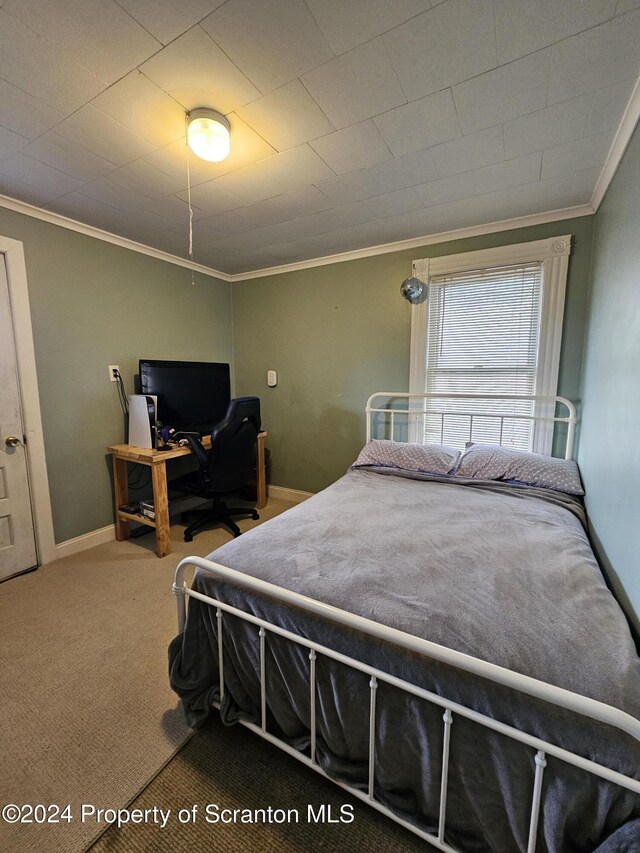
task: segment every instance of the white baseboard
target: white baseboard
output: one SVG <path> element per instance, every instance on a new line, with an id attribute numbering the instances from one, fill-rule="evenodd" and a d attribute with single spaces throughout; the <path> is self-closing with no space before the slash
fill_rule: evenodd
<path id="1" fill-rule="evenodd" d="M 315 494 L 310 492 L 284 487 L 269 485 L 268 488 L 268 496 L 295 503 L 300 503 Z"/>
<path id="2" fill-rule="evenodd" d="M 67 557 L 101 544 L 111 541 L 115 539 L 115 526 L 113 524 L 87 533 L 55 545 L 55 555 L 54 559 L 58 559 L 62 557 Z"/>
<path id="3" fill-rule="evenodd" d="M 70 556 L 98 545 L 106 543 L 115 539 L 115 526 L 112 524 L 65 541 L 56 545 L 54 559 Z M 269 486 L 268 491 L 270 497 L 294 503 L 301 503 L 314 493 L 278 486 Z M 188 509 L 191 504 L 195 505 L 201 503 L 200 499 L 186 498 L 184 507 L 181 503 L 180 510 Z"/>

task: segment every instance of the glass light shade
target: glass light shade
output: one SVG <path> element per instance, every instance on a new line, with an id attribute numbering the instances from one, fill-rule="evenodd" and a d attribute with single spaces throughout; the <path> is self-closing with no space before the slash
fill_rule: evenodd
<path id="1" fill-rule="evenodd" d="M 224 116 L 212 110 L 206 109 L 197 109 L 191 111 L 188 118 L 187 137 L 189 147 L 199 157 L 207 161 L 216 162 L 224 160 L 230 153 L 230 143 L 229 122 Z"/>

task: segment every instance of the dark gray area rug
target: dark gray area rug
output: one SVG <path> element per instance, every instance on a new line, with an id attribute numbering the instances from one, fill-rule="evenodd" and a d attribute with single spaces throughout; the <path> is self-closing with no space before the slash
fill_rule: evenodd
<path id="1" fill-rule="evenodd" d="M 420 839 L 359 801 L 316 773 L 240 726 L 224 727 L 216 714 L 189 741 L 128 808 L 147 811 L 147 823 L 111 826 L 90 849 L 92 853 L 177 853 L 181 851 L 218 851 L 298 853 L 302 851 L 372 851 L 376 853 L 407 853 L 428 848 Z M 242 823 L 207 822 L 207 805 L 210 820 L 228 810 L 248 810 L 252 818 L 255 810 L 264 810 L 266 822 Z M 163 828 L 159 809 L 170 813 Z M 314 822 L 310 807 L 319 819 L 323 813 L 324 821 Z M 183 819 L 189 817 L 184 824 L 177 815 L 181 809 Z M 354 819 L 349 823 L 340 822 L 341 817 Z M 286 813 L 288 821 L 275 822 Z M 196 819 L 192 818 L 194 805 L 197 809 Z"/>

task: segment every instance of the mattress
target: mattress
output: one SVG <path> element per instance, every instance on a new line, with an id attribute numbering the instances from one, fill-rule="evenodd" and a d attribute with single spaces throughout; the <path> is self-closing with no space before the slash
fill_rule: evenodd
<path id="1" fill-rule="evenodd" d="M 217 550 L 210 558 L 221 564 L 411 634 L 590 697 L 640 717 L 640 663 L 624 615 L 604 583 L 584 530 L 579 500 L 547 490 L 490 482 L 399 476 L 397 471 L 353 470 L 323 492 Z M 441 695 L 636 778 L 640 778 L 640 746 L 630 737 L 546 703 L 371 638 L 197 571 L 194 588 Z M 534 768 L 534 750 L 457 716 L 452 729 L 447 821 L 449 843 L 465 851 L 526 851 Z M 437 827 L 442 741 L 442 710 L 381 683 L 377 696 L 376 798 L 427 832 Z M 550 757 L 545 773 L 538 849 L 553 851 L 630 851 L 640 849 L 640 804 L 638 796 Z M 318 692 L 317 748 L 319 761 L 328 774 L 359 787 L 367 786 L 369 677 L 320 656 L 317 666 Z M 218 696 L 215 610 L 192 598 L 185 630 L 170 646 L 170 679 L 193 726 L 206 718 Z M 268 730 L 299 749 L 308 750 L 310 721 L 307 651 L 270 634 L 267 659 Z M 221 710 L 225 721 L 259 720 L 260 698 L 257 628 L 225 615 L 224 641 L 226 692 Z"/>

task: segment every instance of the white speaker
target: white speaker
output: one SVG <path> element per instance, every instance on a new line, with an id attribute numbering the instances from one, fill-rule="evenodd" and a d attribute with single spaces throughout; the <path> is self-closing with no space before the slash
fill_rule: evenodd
<path id="1" fill-rule="evenodd" d="M 129 405 L 129 430 L 128 443 L 137 447 L 149 449 L 155 448 L 156 438 L 157 396 L 151 395 L 130 395 L 128 399 Z"/>

